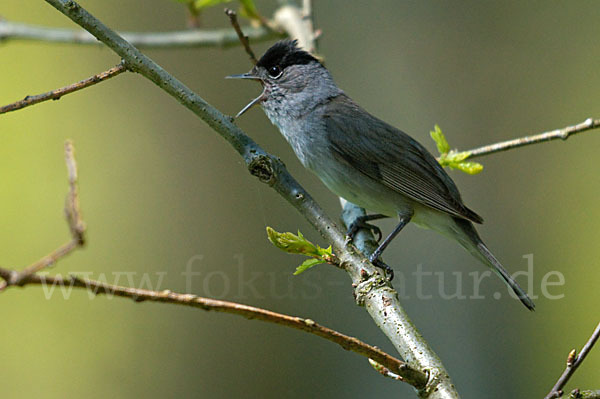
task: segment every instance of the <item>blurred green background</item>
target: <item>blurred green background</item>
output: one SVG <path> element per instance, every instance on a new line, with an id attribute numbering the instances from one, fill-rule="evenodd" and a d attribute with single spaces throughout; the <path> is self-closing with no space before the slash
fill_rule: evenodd
<path id="1" fill-rule="evenodd" d="M 64 98 L 0 116 L 0 265 L 23 268 L 70 238 L 61 210 L 67 189 L 63 152 L 63 140 L 73 138 L 79 163 L 81 203 L 88 229 L 88 246 L 59 263 L 51 273 L 74 272 L 122 284 L 180 291 L 232 300 L 309 318 L 394 353 L 393 349 L 362 308 L 354 306 L 349 278 L 342 272 L 323 265 L 294 278 L 291 274 L 302 259 L 277 250 L 266 240 L 266 224 L 280 231 L 301 231 L 316 243 L 327 245 L 289 204 L 251 176 L 232 148 L 190 112 L 144 78 L 129 73 Z M 433 299 L 416 298 L 414 270 L 445 274 L 444 292 L 456 292 L 455 272 L 461 272 L 465 294 L 472 293 L 470 272 L 485 270 L 457 245 L 436 234 L 410 226 L 387 252 L 387 260 L 405 280 L 405 307 L 424 336 L 441 357 L 464 398 L 544 397 L 561 372 L 569 349 L 582 346 L 599 319 L 600 248 L 598 155 L 600 131 L 591 131 L 562 142 L 543 144 L 483 158 L 484 172 L 474 177 L 451 171 L 467 204 L 487 220 L 479 230 L 491 249 L 511 272 L 527 270 L 527 254 L 533 254 L 536 313 L 527 312 L 496 278 L 483 280 L 480 290 L 485 299 L 442 299 L 438 293 L 439 278 L 426 277 L 423 291 Z M 339 85 L 366 109 L 407 132 L 434 151 L 428 132 L 438 122 L 453 146 L 465 149 L 600 117 L 599 10 L 597 1 L 556 2 L 401 1 L 351 2 L 340 0 L 314 3 L 316 25 L 324 31 L 319 48 Z M 237 317 L 172 306 L 90 296 L 84 291 L 47 295 L 39 286 L 8 290 L 0 295 L 0 370 L 3 398 L 40 397 L 263 397 L 415 397 L 408 386 L 380 377 L 363 358 L 310 335 Z M 3 41 L 0 45 L 0 105 L 69 84 L 114 66 L 120 59 L 103 47 Z M 246 54 L 238 47 L 231 49 L 148 50 L 144 52 L 226 114 L 234 114 L 260 91 L 258 85 L 222 79 L 225 75 L 244 72 L 250 68 Z M 87 0 L 81 4 L 112 28 L 136 31 L 163 31 L 185 28 L 185 7 L 168 0 L 135 1 Z M 258 108 L 238 120 L 239 125 L 269 151 L 280 156 L 294 175 L 332 215 L 339 215 L 339 202 L 316 178 L 302 168 L 285 141 Z M 60 27 L 75 25 L 43 2 L 2 1 L 0 15 L 8 20 Z M 594 350 L 568 386 L 599 389 L 600 348 Z M 541 279 L 550 271 L 561 271 L 567 283 L 549 290 L 559 301 L 541 297 Z M 203 15 L 206 28 L 229 26 L 220 6 Z M 268 16 L 278 5 L 273 1 L 257 1 L 259 10 Z M 189 265 L 196 273 L 189 286 L 182 274 Z M 391 230 L 394 221 L 382 221 L 384 232 Z M 261 54 L 271 43 L 253 46 Z"/>

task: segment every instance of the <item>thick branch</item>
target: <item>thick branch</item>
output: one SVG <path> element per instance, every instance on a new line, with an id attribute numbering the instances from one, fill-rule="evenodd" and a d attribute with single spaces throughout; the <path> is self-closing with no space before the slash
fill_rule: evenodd
<path id="1" fill-rule="evenodd" d="M 63 96 L 96 84 L 103 81 L 111 78 L 127 70 L 126 69 L 125 65 L 121 63 L 108 70 L 78 82 L 52 91 L 37 95 L 31 96 L 27 96 L 23 99 L 14 103 L 0 107 L 0 114 L 6 113 L 24 108 L 31 105 L 50 100 L 58 100 Z"/>
<path id="2" fill-rule="evenodd" d="M 378 324 L 387 323 L 385 314 L 398 313 L 398 319 L 405 317 L 398 300 L 397 294 L 386 279 L 382 277 L 363 255 L 347 247 L 345 243 L 345 236 L 312 198 L 287 171 L 281 161 L 266 152 L 232 122 L 232 118 L 224 115 L 201 98 L 133 46 L 107 27 L 72 0 L 45 0 L 51 5 L 88 31 L 114 51 L 125 61 L 128 68 L 139 73 L 152 81 L 197 115 L 232 145 L 244 159 L 251 173 L 272 187 L 295 207 L 332 245 L 342 264 L 353 280 L 354 284 L 362 284 L 363 289 L 362 296 L 365 307 L 374 309 L 369 312 Z M 434 375 L 429 381 L 427 387 L 420 391 L 421 397 L 434 399 L 445 398 L 459 398 L 453 386 L 446 384 L 448 378 L 441 380 L 438 376 L 436 370 L 429 370 L 427 366 L 420 364 L 419 357 L 409 357 L 404 360 L 420 369 L 425 369 Z M 425 343 L 419 338 L 420 345 Z"/>
<path id="3" fill-rule="evenodd" d="M 466 151 L 470 153 L 468 159 L 479 157 L 502 151 L 506 151 L 511 149 L 553 140 L 560 139 L 564 140 L 568 139 L 571 135 L 600 127 L 600 119 L 595 119 L 589 118 L 578 124 L 530 136 L 528 136 L 501 142 L 473 149 Z"/>
<path id="4" fill-rule="evenodd" d="M 375 296 L 373 291 L 369 292 L 371 281 L 356 286 L 357 300 L 364 300 L 365 307 L 377 325 L 391 341 L 404 360 L 412 364 L 418 364 L 420 369 L 428 371 L 430 380 L 428 388 L 435 387 L 438 392 L 426 392 L 421 396 L 425 397 L 458 398 L 452 382 L 444 366 L 438 356 L 429 346 L 398 302 L 396 292 L 389 288 L 383 286 Z M 378 245 L 371 232 L 365 229 L 360 229 L 353 239 L 354 245 L 363 253 L 369 255 L 376 249 Z M 343 209 L 342 220 L 348 226 L 359 217 L 366 214 L 365 210 L 341 198 L 341 204 Z M 361 293 L 366 289 L 366 294 Z"/>
<path id="5" fill-rule="evenodd" d="M 206 47 L 228 47 L 240 45 L 235 29 L 218 29 L 216 30 L 190 30 L 166 32 L 150 32 L 146 33 L 134 32 L 121 32 L 120 35 L 133 45 L 139 48 L 173 48 Z M 22 40 L 91 45 L 97 45 L 101 44 L 95 37 L 86 31 L 60 28 L 51 28 L 0 20 L 0 42 L 11 40 Z M 244 27 L 245 34 L 256 43 L 280 37 L 282 35 L 265 27 Z"/>
<path id="6" fill-rule="evenodd" d="M 575 348 L 572 350 L 567 359 L 567 364 L 565 369 L 554 386 L 545 398 L 546 399 L 560 398 L 563 393 L 563 389 L 571 377 L 584 360 L 587 355 L 598 340 L 600 336 L 600 323 L 599 323 L 579 354 L 577 356 Z"/>
<path id="7" fill-rule="evenodd" d="M 32 284 L 81 288 L 86 289 L 96 294 L 106 294 L 133 299 L 137 302 L 149 301 L 188 306 L 208 311 L 214 311 L 238 315 L 250 319 L 256 319 L 292 328 L 310 333 L 335 343 L 345 349 L 361 355 L 373 360 L 401 377 L 402 380 L 418 388 L 424 387 L 427 382 L 427 376 L 423 373 L 382 351 L 355 338 L 320 325 L 311 320 L 282 314 L 259 308 L 237 303 L 201 297 L 189 294 L 174 293 L 168 290 L 160 291 L 155 291 L 118 286 L 93 280 L 80 278 L 73 276 L 69 278 L 34 275 L 26 276 L 21 285 Z M 11 272 L 0 268 L 0 277 Z"/>

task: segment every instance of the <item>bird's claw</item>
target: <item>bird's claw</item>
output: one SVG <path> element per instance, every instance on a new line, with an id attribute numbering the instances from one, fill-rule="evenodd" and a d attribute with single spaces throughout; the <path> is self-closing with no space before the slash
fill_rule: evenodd
<path id="1" fill-rule="evenodd" d="M 371 256 L 369 260 L 373 265 L 382 269 L 383 269 L 385 277 L 389 280 L 387 281 L 392 281 L 394 277 L 394 271 L 390 266 L 383 262 L 380 258 Z"/>
<path id="2" fill-rule="evenodd" d="M 372 224 L 366 222 L 365 217 L 358 217 L 351 223 L 346 233 L 348 242 L 352 241 L 357 233 L 361 229 L 366 229 L 372 232 L 376 237 L 377 242 L 381 241 L 382 237 L 382 232 L 380 228 Z"/>

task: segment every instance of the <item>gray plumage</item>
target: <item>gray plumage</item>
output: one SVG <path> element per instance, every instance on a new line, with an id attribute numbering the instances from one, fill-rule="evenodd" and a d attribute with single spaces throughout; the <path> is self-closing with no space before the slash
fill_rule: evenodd
<path id="1" fill-rule="evenodd" d="M 511 287 L 525 306 L 533 311 L 534 304 L 482 242 L 472 223 L 481 223 L 484 219 L 464 205 L 456 185 L 432 155 L 420 144 L 406 134 L 365 111 L 337 87 L 327 69 L 311 55 L 297 48 L 295 42 L 287 40 L 276 43 L 266 52 L 250 73 L 233 77 L 259 80 L 264 88 L 262 94 L 241 111 L 238 116 L 255 104 L 259 103 L 272 123 L 277 126 L 291 146 L 303 165 L 315 173 L 329 189 L 339 196 L 368 210 L 392 217 L 399 216 L 401 221 L 409 220 L 423 227 L 432 229 L 457 241 L 474 256 L 493 270 Z M 379 254 L 394 237 L 390 236 L 384 243 Z M 393 235 L 404 226 L 400 224 Z"/>

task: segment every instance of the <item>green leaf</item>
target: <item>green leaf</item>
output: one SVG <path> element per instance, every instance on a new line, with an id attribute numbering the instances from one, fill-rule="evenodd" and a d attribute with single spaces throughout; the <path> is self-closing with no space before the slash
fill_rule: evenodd
<path id="1" fill-rule="evenodd" d="M 483 165 L 479 163 L 475 162 L 461 162 L 456 165 L 457 166 L 449 165 L 452 167 L 460 170 L 468 174 L 472 175 L 480 173 L 483 169 Z"/>
<path id="2" fill-rule="evenodd" d="M 444 154 L 449 152 L 450 150 L 450 146 L 440 128 L 437 124 L 436 124 L 433 131 L 430 131 L 430 135 L 432 139 L 436 142 L 437 147 L 440 154 Z"/>
<path id="3" fill-rule="evenodd" d="M 327 262 L 325 260 L 316 258 L 310 258 L 305 260 L 302 264 L 298 266 L 293 274 L 294 275 L 298 275 L 307 270 L 319 264 Z"/>
<path id="4" fill-rule="evenodd" d="M 303 262 L 295 271 L 293 275 L 297 275 L 318 264 L 327 263 L 337 264 L 339 263 L 332 251 L 332 247 L 322 248 L 305 239 L 299 230 L 297 236 L 290 232 L 282 233 L 278 232 L 270 227 L 266 227 L 268 238 L 277 248 L 289 253 L 305 255 L 311 257 Z"/>
<path id="5" fill-rule="evenodd" d="M 290 253 L 306 255 L 316 257 L 320 257 L 321 255 L 319 248 L 304 238 L 304 236 L 299 231 L 297 236 L 290 232 L 280 233 L 270 227 L 266 227 L 269 240 L 277 247 L 282 250 Z"/>
<path id="6" fill-rule="evenodd" d="M 450 146 L 439 126 L 436 124 L 433 131 L 430 132 L 431 137 L 436 143 L 440 155 L 437 159 L 442 167 L 449 167 L 453 169 L 458 169 L 468 174 L 473 175 L 479 173 L 483 170 L 483 165 L 477 162 L 465 161 L 471 154 L 469 151 L 458 152 L 450 149 Z"/>
<path id="7" fill-rule="evenodd" d="M 331 244 L 328 248 L 324 249 L 319 247 L 322 256 L 323 255 L 328 255 L 333 256 L 332 248 Z"/>

